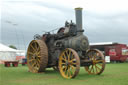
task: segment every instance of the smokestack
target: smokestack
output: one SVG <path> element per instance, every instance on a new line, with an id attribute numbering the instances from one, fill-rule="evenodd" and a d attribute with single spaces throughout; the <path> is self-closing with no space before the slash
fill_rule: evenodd
<path id="1" fill-rule="evenodd" d="M 76 20 L 77 31 L 79 31 L 78 34 L 83 34 L 82 30 L 83 32 L 82 25 L 82 8 L 78 7 L 80 8 L 75 8 L 75 12 Z"/>

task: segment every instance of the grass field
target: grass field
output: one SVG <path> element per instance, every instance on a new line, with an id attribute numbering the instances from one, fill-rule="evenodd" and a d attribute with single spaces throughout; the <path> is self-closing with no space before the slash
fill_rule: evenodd
<path id="1" fill-rule="evenodd" d="M 74 79 L 65 79 L 62 77 L 61 77 L 60 73 L 55 71 L 52 69 L 47 69 L 46 73 L 37 73 L 35 74 L 28 72 L 28 70 L 27 66 L 11 67 L 8 68 L 3 66 L 4 65 L 0 65 L 0 85 L 128 85 L 128 63 L 118 63 L 116 64 L 106 64 L 106 67 L 104 72 L 100 75 L 90 75 L 83 69 L 85 68 L 81 68 L 79 73 L 77 77 Z"/>

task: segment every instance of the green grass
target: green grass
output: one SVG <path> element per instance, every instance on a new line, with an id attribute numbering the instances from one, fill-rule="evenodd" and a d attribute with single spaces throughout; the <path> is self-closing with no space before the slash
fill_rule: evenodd
<path id="1" fill-rule="evenodd" d="M 36 74 L 28 72 L 28 70 L 27 66 L 21 66 L 21 65 L 18 67 L 8 67 L 10 68 L 5 67 L 2 65 L 0 65 L 0 85 L 128 85 L 128 63 L 119 63 L 117 64 L 106 64 L 106 67 L 104 72 L 100 75 L 90 75 L 83 69 L 85 68 L 81 68 L 80 71 L 78 75 L 75 79 L 66 79 L 61 76 L 59 72 L 57 72 L 52 69 L 47 69 L 46 73 L 36 73 Z"/>

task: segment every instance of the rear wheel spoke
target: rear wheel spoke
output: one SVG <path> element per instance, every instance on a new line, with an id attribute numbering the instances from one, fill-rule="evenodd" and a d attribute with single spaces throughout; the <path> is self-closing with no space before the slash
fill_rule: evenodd
<path id="1" fill-rule="evenodd" d="M 30 45 L 33 50 L 33 52 L 36 52 L 35 48 L 31 45 L 33 44 Z"/>
<path id="2" fill-rule="evenodd" d="M 28 62 L 31 62 L 35 60 L 36 59 L 30 59 L 32 60 L 28 60 Z"/>

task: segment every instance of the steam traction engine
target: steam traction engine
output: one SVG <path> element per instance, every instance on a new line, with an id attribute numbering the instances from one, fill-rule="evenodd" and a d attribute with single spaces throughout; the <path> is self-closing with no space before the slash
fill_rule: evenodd
<path id="1" fill-rule="evenodd" d="M 85 70 L 90 74 L 101 74 L 104 70 L 105 66 L 105 62 L 103 54 L 98 50 L 96 49 L 89 49 L 89 45 L 88 38 L 84 35 L 83 34 L 84 30 L 82 28 L 82 8 L 75 8 L 76 18 L 76 24 L 75 24 L 71 21 L 70 23 L 68 22 L 65 23 L 65 26 L 60 28 L 56 34 L 52 34 L 49 32 L 46 33 L 41 36 L 36 36 L 33 38 L 35 39 L 30 42 L 27 52 L 27 62 L 29 69 L 29 71 L 35 73 L 44 72 L 46 68 L 52 67 L 55 69 L 60 71 L 61 75 L 65 78 L 74 78 L 79 72 L 80 66 L 86 67 L 85 68 Z"/>

